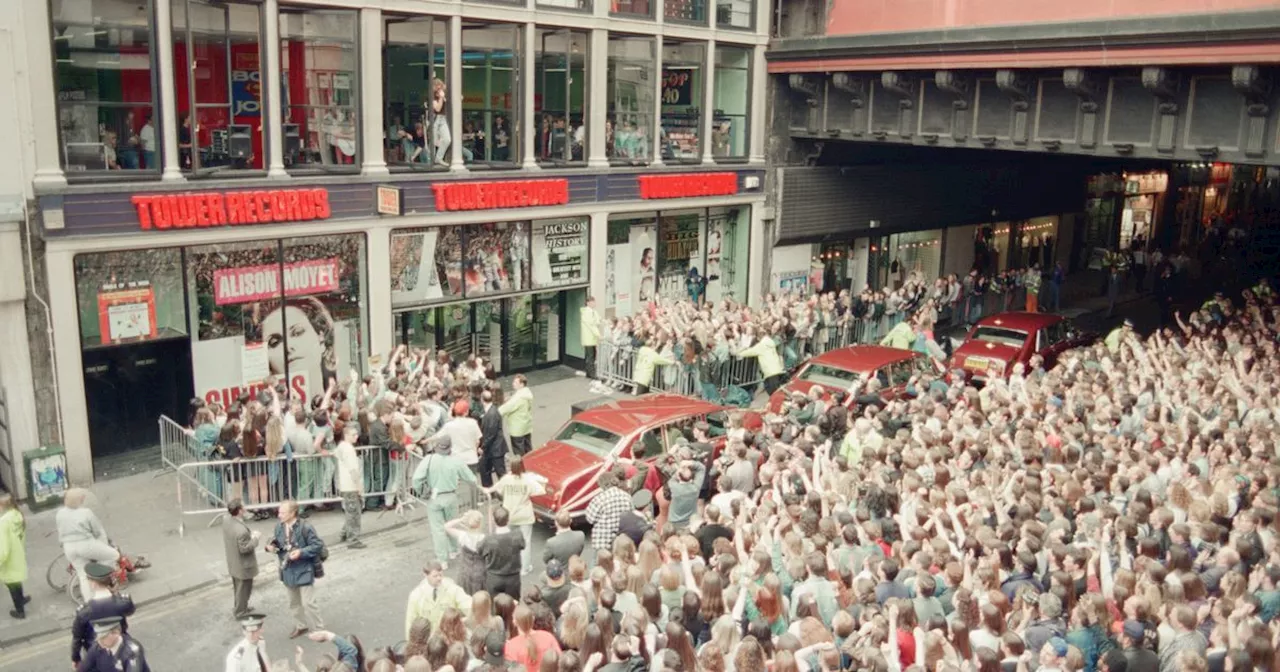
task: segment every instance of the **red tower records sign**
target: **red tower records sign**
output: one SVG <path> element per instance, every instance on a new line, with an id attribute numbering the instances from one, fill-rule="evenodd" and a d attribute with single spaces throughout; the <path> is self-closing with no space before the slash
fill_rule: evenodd
<path id="1" fill-rule="evenodd" d="M 539 179 L 485 182 L 432 183 L 436 211 L 477 210 L 561 205 L 569 203 L 568 179 Z"/>
<path id="2" fill-rule="evenodd" d="M 643 175 L 638 177 L 640 197 L 644 199 L 656 199 L 679 198 L 731 195 L 738 193 L 738 177 L 737 173 L 688 173 L 664 175 Z"/>
<path id="3" fill-rule="evenodd" d="M 144 230 L 160 230 L 311 221 L 327 219 L 331 214 L 328 190 L 323 188 L 301 188 L 248 191 L 228 191 L 188 192 L 175 194 L 135 195 L 130 199 L 135 208 L 140 228 Z"/>

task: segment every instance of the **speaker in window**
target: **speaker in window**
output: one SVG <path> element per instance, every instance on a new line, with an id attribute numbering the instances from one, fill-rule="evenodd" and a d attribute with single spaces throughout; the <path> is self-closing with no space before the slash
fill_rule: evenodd
<path id="1" fill-rule="evenodd" d="M 246 124 L 233 124 L 228 127 L 228 153 L 231 158 L 236 159 L 247 159 L 251 157 L 253 153 L 251 130 L 251 126 Z"/>
<path id="2" fill-rule="evenodd" d="M 302 145 L 299 125 L 294 123 L 285 123 L 283 130 L 283 146 L 286 164 L 291 165 L 299 160 L 302 149 Z"/>

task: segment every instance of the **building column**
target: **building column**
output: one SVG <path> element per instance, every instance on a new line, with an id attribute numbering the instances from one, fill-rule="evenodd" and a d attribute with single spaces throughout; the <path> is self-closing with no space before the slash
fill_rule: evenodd
<path id="1" fill-rule="evenodd" d="M 56 91 L 53 75 L 55 71 L 52 52 L 50 6 L 48 0 L 25 0 L 21 6 L 22 14 L 26 17 L 24 35 L 17 37 L 26 43 L 26 60 L 29 65 L 28 75 L 24 78 L 28 87 L 33 129 L 35 169 L 33 177 L 33 186 L 38 191 L 65 187 L 67 183 L 61 164 L 61 152 Z"/>
<path id="2" fill-rule="evenodd" d="M 609 216 L 606 212 L 594 212 L 590 215 L 589 232 L 589 284 L 588 295 L 596 298 L 602 312 L 608 303 L 605 293 L 607 285 L 608 225 Z"/>
<path id="3" fill-rule="evenodd" d="M 455 15 L 449 18 L 449 41 L 448 80 L 447 84 L 448 94 L 448 117 L 446 122 L 449 126 L 451 141 L 449 152 L 449 166 L 451 171 L 466 172 L 462 151 L 461 129 L 463 88 L 462 83 L 463 76 L 462 65 L 462 16 Z"/>
<path id="4" fill-rule="evenodd" d="M 266 126 L 263 130 L 267 140 L 268 178 L 287 178 L 288 174 L 285 168 L 283 139 L 284 127 L 282 70 L 278 0 L 265 0 L 262 11 L 263 33 L 264 42 L 260 70 L 262 89 L 262 99 L 266 108 L 265 112 Z"/>
<path id="5" fill-rule="evenodd" d="M 707 42 L 705 48 L 704 71 L 703 75 L 704 89 L 702 99 L 699 103 L 702 108 L 699 130 L 702 160 L 703 163 L 710 163 L 714 161 L 712 140 L 714 125 L 715 62 L 716 41 L 712 39 Z"/>
<path id="6" fill-rule="evenodd" d="M 21 477 L 23 467 L 22 454 L 39 447 L 38 415 L 28 325 L 25 309 L 27 294 L 23 254 L 25 249 L 21 239 L 22 212 L 18 210 L 0 215 L 0 385 L 6 392 L 9 455 L 18 478 L 9 483 L 15 496 L 20 498 L 26 495 L 26 479 Z M 16 143 L 19 139 L 16 135 L 11 139 Z M 40 334 L 41 341 L 47 335 Z"/>
<path id="7" fill-rule="evenodd" d="M 162 162 L 163 168 L 161 177 L 163 181 L 184 181 L 186 177 L 181 173 L 180 158 L 177 138 L 181 122 L 177 116 L 175 88 L 175 71 L 172 28 L 171 3 L 164 0 L 160 0 L 154 3 L 155 11 L 155 23 L 153 35 L 157 47 L 158 75 L 160 94 L 160 129 L 163 140 Z M 195 119 L 193 114 L 193 138 L 195 135 Z"/>
<path id="8" fill-rule="evenodd" d="M 369 308 L 368 312 L 369 326 L 370 353 L 388 355 L 392 352 L 394 342 L 391 291 L 392 282 L 389 264 L 369 264 L 367 277 Z M 389 230 L 384 228 L 367 231 L 367 259 L 390 259 Z"/>
<path id="9" fill-rule="evenodd" d="M 767 123 L 766 106 L 768 83 L 767 63 L 765 59 L 765 45 L 756 45 L 753 50 L 750 77 L 750 98 L 748 102 L 748 120 L 749 136 L 748 141 L 749 163 L 763 165 L 766 161 L 766 135 L 765 131 Z"/>
<path id="10" fill-rule="evenodd" d="M 90 447 L 87 404 L 85 394 L 73 258 L 73 252 L 61 251 L 46 251 L 45 260 L 49 291 L 50 319 L 54 325 L 64 325 L 53 330 L 57 393 L 62 425 L 60 429 L 61 441 L 66 450 L 68 483 L 78 486 L 86 486 L 93 482 L 93 460 Z"/>
<path id="11" fill-rule="evenodd" d="M 772 245 L 766 243 L 766 215 L 771 214 L 772 208 L 767 208 L 763 202 L 753 202 L 751 206 L 749 237 L 748 265 L 754 272 L 748 273 L 747 304 L 754 307 L 759 305 L 762 298 L 769 288 L 772 260 L 766 257 L 771 254 Z"/>
<path id="12" fill-rule="evenodd" d="M 662 36 L 658 35 L 655 39 L 656 44 L 654 65 L 655 69 L 653 122 L 651 144 L 652 159 L 650 166 L 663 166 L 663 161 L 661 155 L 662 120 L 661 116 L 662 108 L 662 94 L 664 50 Z M 656 5 L 655 10 L 658 14 L 660 24 L 662 7 L 660 0 Z"/>
<path id="13" fill-rule="evenodd" d="M 587 72 L 588 87 L 587 116 L 587 146 L 588 168 L 609 168 L 607 141 L 605 127 L 607 123 L 608 93 L 607 81 L 608 77 L 608 30 L 598 28 L 591 31 L 589 40 Z M 596 4 L 607 7 L 607 3 L 601 1 Z"/>
<path id="14" fill-rule="evenodd" d="M 367 176 L 389 176 L 384 154 L 382 111 L 383 94 L 382 29 L 382 10 L 375 8 L 362 8 L 360 12 L 360 80 L 359 84 L 360 110 L 359 127 L 361 131 L 362 173 Z"/>
<path id="15" fill-rule="evenodd" d="M 537 50 L 537 38 L 535 23 L 526 23 L 521 28 L 522 57 L 519 62 L 520 78 L 520 104 L 519 144 L 521 155 L 521 168 L 526 169 L 538 169 L 534 140 L 537 134 L 538 127 L 535 110 L 535 62 Z M 568 128 L 567 132 L 571 134 L 573 129 Z"/>

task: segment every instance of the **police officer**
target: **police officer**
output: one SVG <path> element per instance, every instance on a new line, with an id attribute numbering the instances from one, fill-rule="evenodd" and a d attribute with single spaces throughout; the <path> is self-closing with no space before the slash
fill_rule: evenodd
<path id="1" fill-rule="evenodd" d="M 96 641 L 89 649 L 85 657 L 76 667 L 77 672 L 150 672 L 142 646 L 123 632 L 124 616 L 112 616 L 93 620 L 91 625 Z"/>
<path id="2" fill-rule="evenodd" d="M 240 626 L 244 635 L 243 639 L 235 644 L 226 657 L 225 666 L 225 672 L 265 672 L 271 669 L 271 664 L 267 654 L 263 631 L 266 616 L 260 613 L 250 613 L 239 619 Z"/>
<path id="3" fill-rule="evenodd" d="M 85 603 L 77 612 L 72 625 L 72 664 L 79 664 L 85 652 L 93 647 L 95 638 L 94 623 L 99 620 L 110 618 L 120 618 L 119 627 L 121 633 L 127 635 L 128 629 L 126 617 L 134 614 L 135 606 L 131 598 L 126 594 L 114 592 L 111 588 L 113 572 L 111 567 L 99 563 L 89 562 L 84 570 L 90 586 L 90 594 L 85 596 Z"/>

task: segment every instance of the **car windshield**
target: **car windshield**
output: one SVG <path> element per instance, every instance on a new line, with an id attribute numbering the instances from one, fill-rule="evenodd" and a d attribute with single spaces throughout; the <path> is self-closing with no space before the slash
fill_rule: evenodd
<path id="1" fill-rule="evenodd" d="M 862 378 L 861 374 L 820 364 L 810 364 L 796 377 L 799 380 L 841 389 L 846 389 L 856 382 L 859 382 Z"/>
<path id="2" fill-rule="evenodd" d="M 992 343 L 1020 348 L 1026 341 L 1029 335 L 1025 332 L 1000 327 L 984 326 L 978 326 L 970 340 Z"/>
<path id="3" fill-rule="evenodd" d="M 618 435 L 600 428 L 577 421 L 572 421 L 554 438 L 556 440 L 603 457 L 609 456 L 622 438 Z"/>

